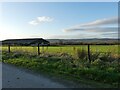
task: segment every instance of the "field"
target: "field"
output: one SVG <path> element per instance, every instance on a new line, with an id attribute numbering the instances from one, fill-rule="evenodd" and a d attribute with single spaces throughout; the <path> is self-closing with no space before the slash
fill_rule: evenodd
<path id="1" fill-rule="evenodd" d="M 11 46 L 11 53 L 8 53 L 8 48 L 7 46 L 3 46 L 2 49 L 2 59 L 4 63 L 7 63 L 15 65 L 21 67 L 29 69 L 37 72 L 41 72 L 41 71 L 45 73 L 54 75 L 55 76 L 65 77 L 65 79 L 68 79 L 79 83 L 80 82 L 89 84 L 93 84 L 94 87 L 117 87 L 119 86 L 120 76 L 120 65 L 118 62 L 119 58 L 118 51 L 118 45 L 94 45 L 90 46 L 90 55 L 92 60 L 90 64 L 88 61 L 87 45 L 73 45 L 71 46 L 56 46 L 40 47 L 40 50 L 41 54 L 39 55 L 37 55 L 37 47 L 29 46 Z M 101 84 L 95 84 L 99 82 Z M 93 83 L 90 82 L 95 82 Z"/>
<path id="2" fill-rule="evenodd" d="M 67 53 L 71 55 L 75 55 L 76 50 L 86 50 L 87 52 L 87 45 L 69 45 L 71 46 L 68 45 L 66 46 L 51 46 L 45 47 L 47 46 L 43 47 L 45 48 L 41 47 L 40 48 L 41 53 L 54 53 L 52 54 L 61 53 Z M 118 54 L 118 45 L 91 45 L 90 48 L 91 52 L 96 53 L 96 52 L 105 53 L 109 53 L 107 52 L 114 54 Z M 11 51 L 16 52 L 14 51 L 22 52 L 26 52 L 34 54 L 37 54 L 37 47 L 35 46 L 11 46 Z M 2 46 L 2 50 L 5 51 L 7 51 L 8 47 L 6 46 Z"/>

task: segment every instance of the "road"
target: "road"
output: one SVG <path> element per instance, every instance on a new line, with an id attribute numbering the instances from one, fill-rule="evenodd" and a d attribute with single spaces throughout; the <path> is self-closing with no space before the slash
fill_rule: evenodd
<path id="1" fill-rule="evenodd" d="M 0 90 L 2 89 L 2 63 L 0 61 Z M 1 55 L 0 57 L 1 59 Z"/>
<path id="2" fill-rule="evenodd" d="M 62 80 L 64 79 L 53 77 L 48 76 L 50 75 L 45 75 L 41 73 L 37 74 L 39 73 L 35 73 L 29 70 L 20 68 L 10 65 L 6 64 L 1 64 L 0 62 L 0 66 L 2 66 L 2 84 L 0 83 L 2 86 L 2 88 L 64 88 L 68 90 L 70 90 L 72 88 L 91 88 L 91 86 L 80 83 L 80 84 L 70 81 Z"/>
<path id="3" fill-rule="evenodd" d="M 2 64 L 2 71 L 3 69 L 2 74 L 2 88 L 67 88 L 66 86 L 58 82 L 54 81 L 51 79 L 49 79 L 49 78 L 42 75 L 38 75 L 27 72 L 26 71 L 19 68 L 17 68 L 13 66 L 5 64 Z"/>

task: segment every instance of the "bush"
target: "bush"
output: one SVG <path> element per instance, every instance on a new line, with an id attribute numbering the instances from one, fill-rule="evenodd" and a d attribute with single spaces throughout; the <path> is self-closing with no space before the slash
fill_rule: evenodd
<path id="1" fill-rule="evenodd" d="M 16 52 L 17 53 L 13 53 L 12 57 L 14 58 L 18 58 L 22 56 L 23 56 L 23 54 Z"/>
<path id="2" fill-rule="evenodd" d="M 95 52 L 97 53 L 91 53 L 90 57 L 91 55 L 91 59 L 94 63 L 95 60 L 99 58 L 100 54 L 100 52 Z"/>
<path id="3" fill-rule="evenodd" d="M 105 69 L 107 70 L 105 71 L 110 72 L 114 72 L 115 70 L 116 69 L 112 67 L 109 67 Z"/>
<path id="4" fill-rule="evenodd" d="M 115 60 L 114 56 L 113 58 L 111 54 L 112 53 L 106 53 L 99 56 L 99 57 L 102 61 L 107 62 L 111 62 Z"/>
<path id="5" fill-rule="evenodd" d="M 102 59 L 98 59 L 91 63 L 92 65 L 99 68 L 100 69 L 106 69 L 107 66 L 108 68 L 108 64 L 101 60 Z"/>
<path id="6" fill-rule="evenodd" d="M 78 58 L 83 60 L 87 58 L 87 52 L 83 49 L 81 50 L 77 49 L 77 56 Z"/>
<path id="7" fill-rule="evenodd" d="M 104 64 L 104 62 L 102 60 L 98 59 L 96 59 L 93 63 L 92 61 L 92 65 L 100 66 Z"/>

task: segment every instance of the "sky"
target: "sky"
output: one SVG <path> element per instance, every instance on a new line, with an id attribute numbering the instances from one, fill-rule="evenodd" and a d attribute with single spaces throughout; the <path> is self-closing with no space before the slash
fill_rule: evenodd
<path id="1" fill-rule="evenodd" d="M 2 14 L 0 14 L 0 40 L 10 39 L 25 38 L 35 38 L 54 39 L 77 39 L 96 38 L 117 38 L 118 36 L 118 9 L 118 3 L 116 2 L 2 2 L 4 3 L 0 3 L 1 10 L 0 10 Z"/>

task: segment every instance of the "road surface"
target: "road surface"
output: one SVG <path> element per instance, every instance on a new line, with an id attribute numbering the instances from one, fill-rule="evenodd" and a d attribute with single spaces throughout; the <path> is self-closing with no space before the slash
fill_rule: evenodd
<path id="1" fill-rule="evenodd" d="M 48 78 L 43 76 L 44 75 L 38 75 L 27 72 L 26 71 L 19 68 L 17 68 L 13 66 L 5 64 L 2 64 L 2 71 L 3 69 L 2 74 L 2 88 L 67 88 L 66 86 L 60 83 L 54 81 Z"/>
<path id="2" fill-rule="evenodd" d="M 38 74 L 25 69 L 23 69 L 10 65 L 6 64 L 2 64 L 2 88 L 65 88 L 69 90 L 71 88 L 89 88 L 92 86 L 81 84 L 76 84 L 76 83 L 64 80 L 52 77 L 51 78 L 48 74 L 47 76 L 42 74 Z M 1 67 L 1 62 L 0 65 Z"/>

